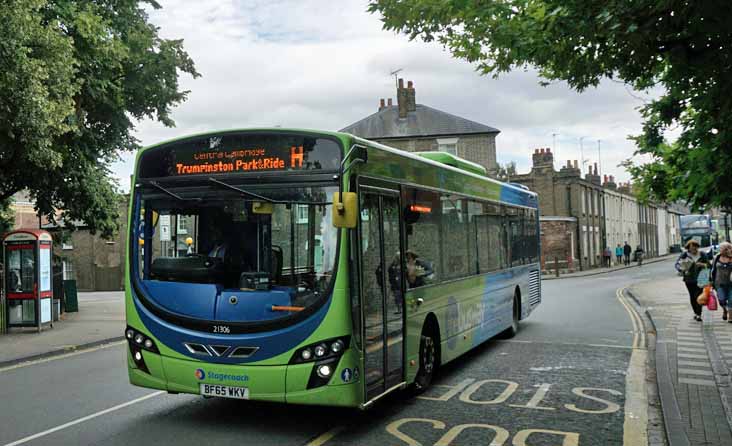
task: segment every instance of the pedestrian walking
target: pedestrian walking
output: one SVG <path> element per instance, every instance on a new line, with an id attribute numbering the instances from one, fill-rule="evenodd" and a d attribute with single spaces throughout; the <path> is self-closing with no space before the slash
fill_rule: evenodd
<path id="1" fill-rule="evenodd" d="M 694 319 L 701 322 L 701 306 L 697 301 L 697 297 L 702 293 L 702 289 L 697 285 L 697 279 L 700 271 L 708 266 L 709 262 L 707 257 L 704 253 L 700 251 L 700 243 L 692 239 L 687 242 L 685 246 L 685 251 L 680 255 L 675 264 L 676 271 L 682 276 L 689 295 L 690 301 L 694 314 Z"/>
<path id="2" fill-rule="evenodd" d="M 603 260 L 604 266 L 609 267 L 607 268 L 611 267 L 611 260 L 612 254 L 611 250 L 609 246 L 607 246 L 603 252 Z"/>
<path id="3" fill-rule="evenodd" d="M 729 314 L 732 309 L 732 243 L 724 242 L 719 245 L 719 253 L 714 259 L 712 263 L 711 274 L 711 280 L 717 295 L 719 304 L 722 308 L 723 312 L 722 319 L 732 323 L 732 316 Z"/>
<path id="4" fill-rule="evenodd" d="M 632 249 L 628 242 L 626 241 L 623 247 L 624 261 L 625 266 L 629 266 L 630 264 L 630 256 L 632 252 Z"/>
<path id="5" fill-rule="evenodd" d="M 622 262 L 623 252 L 623 248 L 621 244 L 618 243 L 616 249 L 615 247 L 616 264 L 621 266 Z"/>
<path id="6" fill-rule="evenodd" d="M 642 264 L 644 254 L 644 250 L 641 245 L 637 245 L 636 249 L 634 252 L 634 257 L 637 262 L 639 267 L 643 265 Z"/>

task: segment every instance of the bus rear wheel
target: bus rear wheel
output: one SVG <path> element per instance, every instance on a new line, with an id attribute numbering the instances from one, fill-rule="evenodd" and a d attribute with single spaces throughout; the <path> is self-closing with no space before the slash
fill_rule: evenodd
<path id="1" fill-rule="evenodd" d="M 510 327 L 505 330 L 502 334 L 504 338 L 513 338 L 517 334 L 519 330 L 520 316 L 521 309 L 520 308 L 520 299 L 518 294 L 514 296 L 512 314 L 512 319 Z"/>
<path id="2" fill-rule="evenodd" d="M 428 388 L 433 378 L 437 364 L 437 353 L 435 341 L 431 333 L 423 333 L 420 340 L 419 359 L 419 370 L 414 382 L 414 390 L 418 393 L 422 392 L 427 388 Z"/>

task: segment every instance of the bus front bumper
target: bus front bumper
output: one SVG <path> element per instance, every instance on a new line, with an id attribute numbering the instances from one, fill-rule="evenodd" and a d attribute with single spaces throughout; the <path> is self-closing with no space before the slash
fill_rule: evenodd
<path id="1" fill-rule="evenodd" d="M 201 384 L 208 384 L 247 388 L 248 399 L 254 400 L 299 404 L 356 407 L 362 402 L 362 382 L 359 376 L 352 376 L 353 372 L 343 373 L 347 367 L 339 366 L 334 368 L 333 374 L 327 383 L 313 388 L 307 388 L 313 371 L 314 363 L 275 366 L 210 364 L 197 361 L 166 357 L 143 351 L 147 371 L 137 368 L 128 349 L 128 368 L 130 381 L 133 385 L 163 390 L 173 393 L 201 394 Z M 339 364 L 350 363 L 348 351 Z M 344 381 L 343 377 L 347 377 L 351 374 L 350 379 Z"/>

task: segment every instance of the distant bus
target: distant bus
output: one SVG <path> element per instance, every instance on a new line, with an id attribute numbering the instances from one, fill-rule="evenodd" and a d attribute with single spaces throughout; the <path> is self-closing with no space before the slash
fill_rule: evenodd
<path id="1" fill-rule="evenodd" d="M 680 233 L 683 246 L 690 240 L 696 240 L 700 245 L 703 250 L 711 250 L 716 242 L 716 232 L 713 227 L 710 215 L 696 214 L 684 215 L 680 217 Z"/>
<path id="2" fill-rule="evenodd" d="M 541 300 L 537 194 L 486 178 L 483 167 L 444 153 L 412 154 L 342 133 L 277 129 L 223 131 L 191 136 L 148 147 L 138 152 L 129 212 L 126 297 L 129 380 L 132 384 L 177 393 L 302 404 L 367 407 L 389 392 L 408 386 L 427 388 L 437 368 L 500 333 L 512 336 Z"/>

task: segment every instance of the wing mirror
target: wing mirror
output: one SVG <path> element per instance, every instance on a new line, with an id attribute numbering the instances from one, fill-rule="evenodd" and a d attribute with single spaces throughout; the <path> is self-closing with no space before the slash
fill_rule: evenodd
<path id="1" fill-rule="evenodd" d="M 336 192 L 333 196 L 333 202 L 332 223 L 335 228 L 346 228 L 351 229 L 357 226 L 358 209 L 357 202 L 357 194 L 354 192 Z"/>

